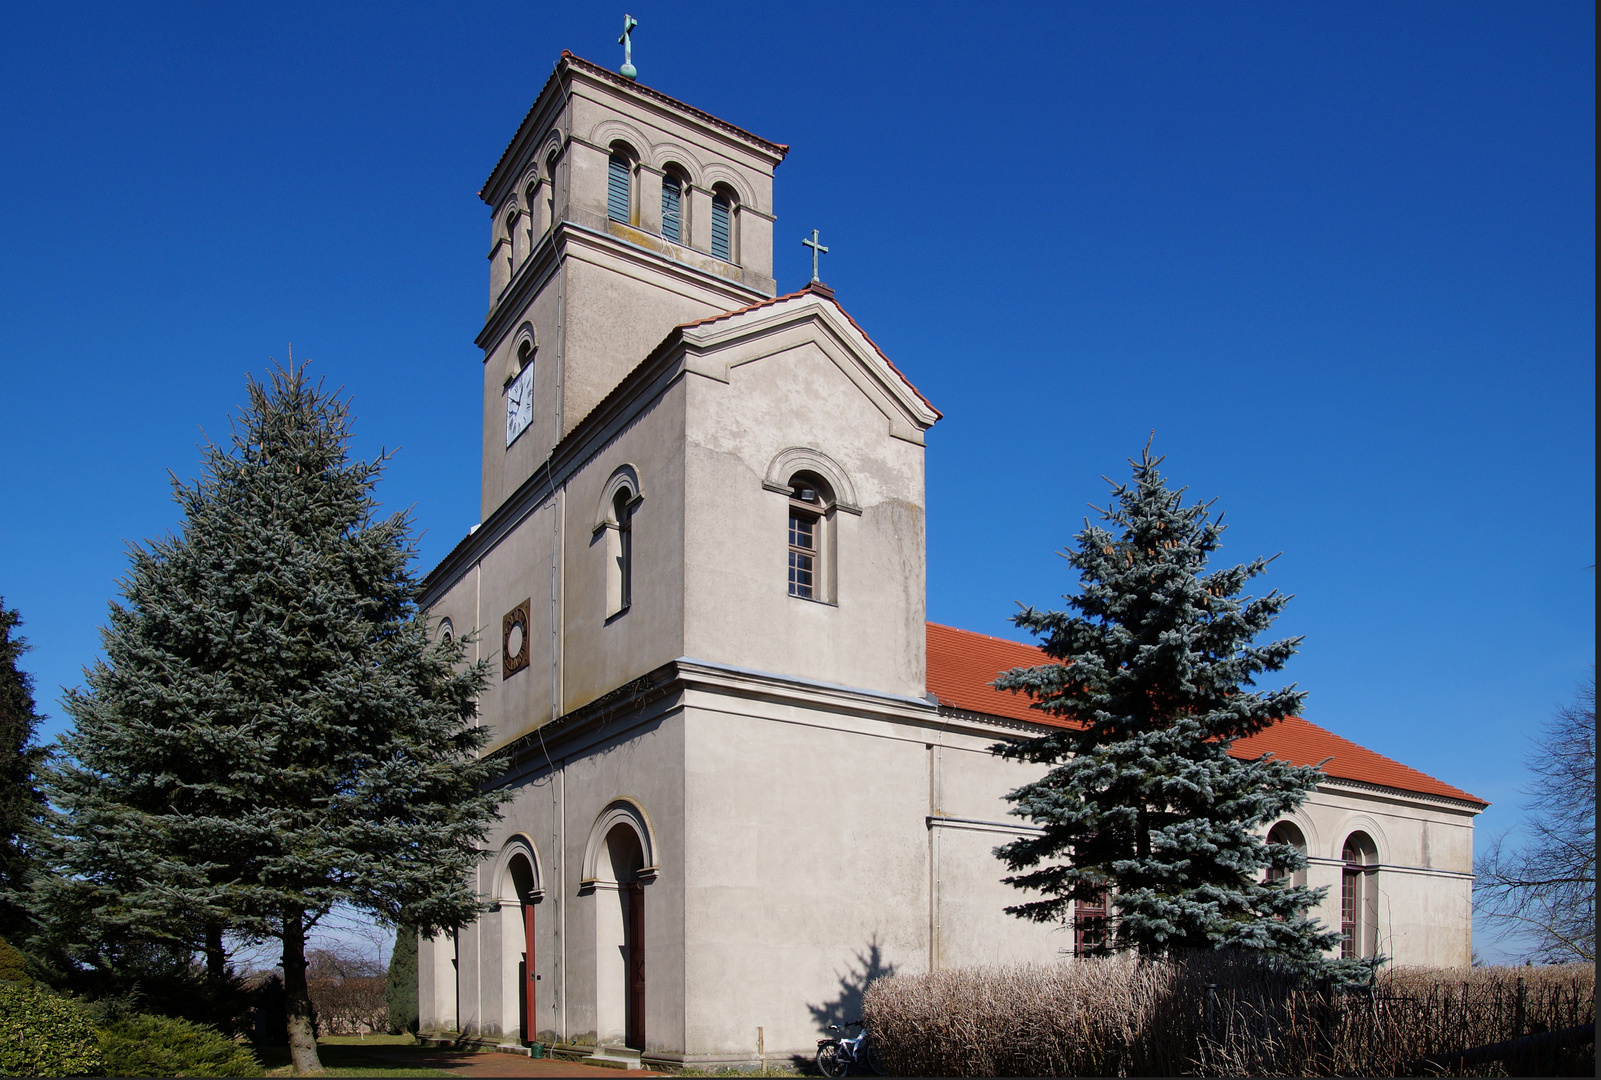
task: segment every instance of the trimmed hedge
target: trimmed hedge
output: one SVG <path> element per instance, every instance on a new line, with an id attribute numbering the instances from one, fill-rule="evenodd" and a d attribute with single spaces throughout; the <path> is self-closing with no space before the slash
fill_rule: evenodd
<path id="1" fill-rule="evenodd" d="M 110 1023 L 100 1035 L 100 1051 L 107 1074 L 117 1076 L 197 1076 L 230 1077 L 261 1076 L 264 1068 L 248 1047 L 238 1044 L 214 1028 L 185 1020 L 145 1014 L 139 1014 Z"/>
<path id="2" fill-rule="evenodd" d="M 0 1072 L 7 1075 L 55 1077 L 105 1074 L 98 1033 L 89 1018 L 77 1003 L 34 986 L 15 983 L 0 983 Z"/>

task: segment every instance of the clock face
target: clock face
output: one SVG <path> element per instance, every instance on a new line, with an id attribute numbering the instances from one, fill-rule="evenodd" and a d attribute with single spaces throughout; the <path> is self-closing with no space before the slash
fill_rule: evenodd
<path id="1" fill-rule="evenodd" d="M 532 379 L 534 364 L 529 364 L 521 371 L 508 388 L 506 395 L 506 444 L 508 448 L 516 438 L 528 427 L 532 417 Z"/>

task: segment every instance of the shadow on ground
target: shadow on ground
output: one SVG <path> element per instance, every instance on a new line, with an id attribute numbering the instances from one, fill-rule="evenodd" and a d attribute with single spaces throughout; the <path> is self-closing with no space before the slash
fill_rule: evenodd
<path id="1" fill-rule="evenodd" d="M 413 1064 L 403 1060 L 414 1055 L 427 1055 L 430 1048 L 420 1046 L 411 1035 L 396 1036 L 379 1035 L 361 1039 L 354 1037 L 326 1037 L 318 1041 L 319 1059 L 330 1076 L 447 1077 L 453 1074 L 420 1062 Z M 288 1046 L 253 1045 L 252 1049 L 269 1075 L 291 1075 Z"/>

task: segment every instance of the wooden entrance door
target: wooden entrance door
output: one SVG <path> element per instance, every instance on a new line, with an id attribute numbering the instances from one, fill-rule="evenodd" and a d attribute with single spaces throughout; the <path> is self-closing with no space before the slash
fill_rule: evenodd
<path id="1" fill-rule="evenodd" d="M 535 938 L 535 906 L 526 900 L 522 905 L 524 937 L 524 1016 L 524 1042 L 532 1043 L 537 1037 L 536 987 Z"/>
<path id="2" fill-rule="evenodd" d="M 644 890 L 638 882 L 625 886 L 628 905 L 627 918 L 627 994 L 626 1045 L 632 1049 L 645 1050 L 645 979 Z"/>

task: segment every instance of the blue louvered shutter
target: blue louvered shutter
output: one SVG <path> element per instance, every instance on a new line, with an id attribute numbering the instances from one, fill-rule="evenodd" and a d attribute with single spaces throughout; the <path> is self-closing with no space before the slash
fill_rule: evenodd
<path id="1" fill-rule="evenodd" d="M 712 204 L 712 238 L 711 251 L 714 257 L 727 261 L 731 259 L 730 250 L 730 204 L 726 196 L 719 194 L 714 196 Z"/>
<path id="2" fill-rule="evenodd" d="M 630 194 L 630 168 L 628 160 L 621 155 L 612 155 L 609 161 L 608 192 L 608 217 L 612 220 L 625 224 L 629 224 Z"/>
<path id="3" fill-rule="evenodd" d="M 670 174 L 663 176 L 662 201 L 662 234 L 664 238 L 675 243 L 681 243 L 681 184 L 679 178 Z"/>

